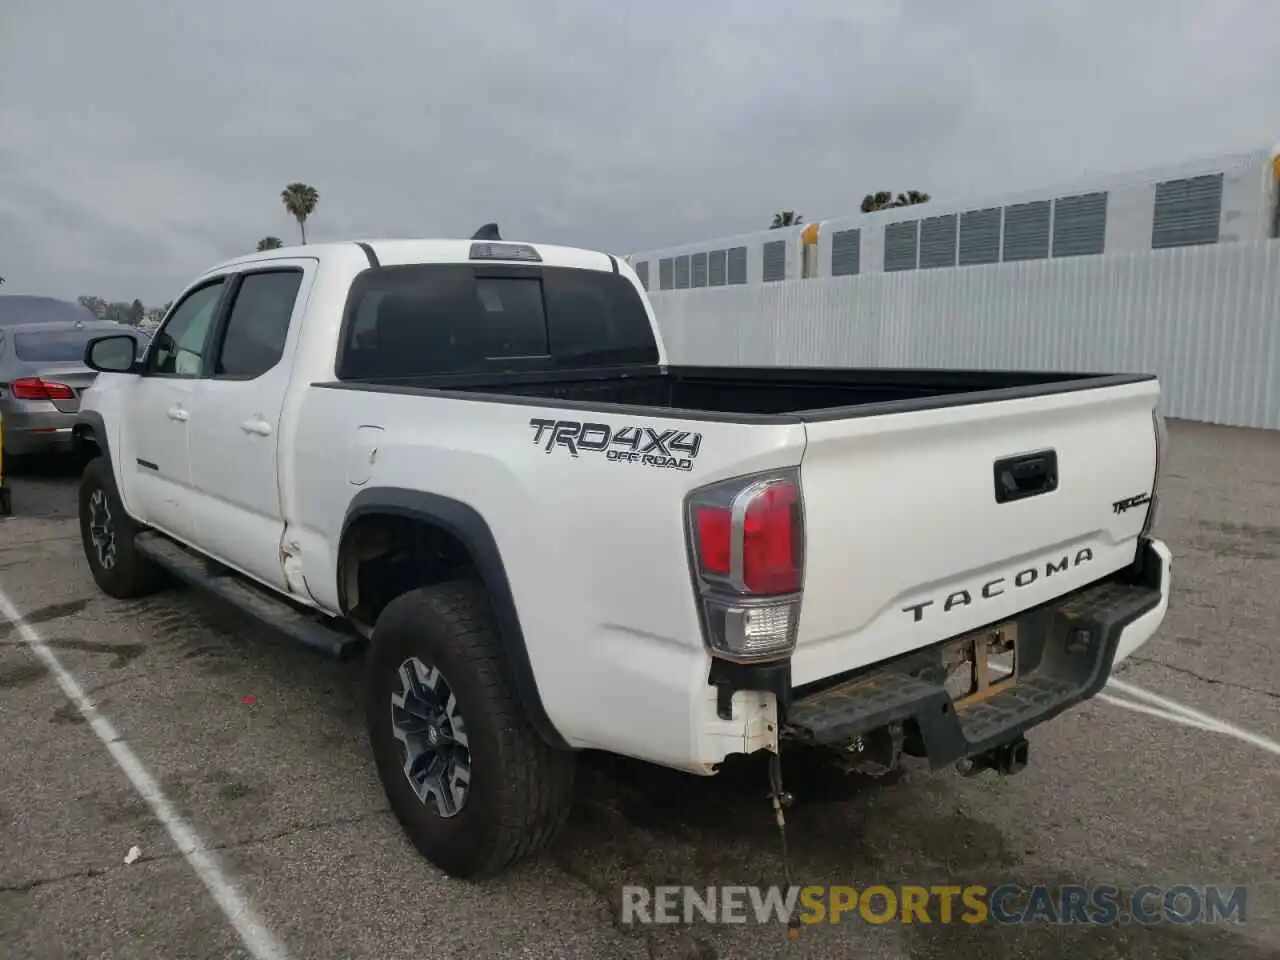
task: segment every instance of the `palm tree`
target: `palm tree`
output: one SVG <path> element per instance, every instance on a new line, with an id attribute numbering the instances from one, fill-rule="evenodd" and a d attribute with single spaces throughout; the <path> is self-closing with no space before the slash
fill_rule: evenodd
<path id="1" fill-rule="evenodd" d="M 861 205 L 861 212 L 868 213 L 888 208 L 892 203 L 892 194 L 886 191 L 883 191 L 872 194 L 867 194 L 864 198 Z"/>
<path id="2" fill-rule="evenodd" d="M 790 210 L 775 213 L 770 229 L 775 229 L 798 225 L 803 222 L 803 217 Z"/>
<path id="3" fill-rule="evenodd" d="M 905 194 L 899 193 L 893 204 L 894 207 L 901 207 L 925 203 L 929 202 L 931 198 L 929 194 L 918 190 L 908 190 Z"/>
<path id="4" fill-rule="evenodd" d="M 282 191 L 281 199 L 289 214 L 295 218 L 299 225 L 303 244 L 306 245 L 305 222 L 314 211 L 319 199 L 318 194 L 315 188 L 305 183 L 296 182 L 289 185 Z"/>
<path id="5" fill-rule="evenodd" d="M 909 190 L 904 193 L 898 193 L 896 199 L 890 191 L 880 191 L 873 194 L 867 194 L 864 198 L 861 205 L 861 212 L 866 213 L 892 208 L 902 207 L 929 202 L 931 198 L 929 194 L 918 190 Z"/>
<path id="6" fill-rule="evenodd" d="M 257 251 L 263 251 L 277 249 L 283 247 L 283 243 L 280 238 L 273 236 L 266 236 L 259 240 L 257 244 Z"/>

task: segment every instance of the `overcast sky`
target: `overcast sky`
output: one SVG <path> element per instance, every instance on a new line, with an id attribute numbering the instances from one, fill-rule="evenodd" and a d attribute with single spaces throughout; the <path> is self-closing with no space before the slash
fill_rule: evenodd
<path id="1" fill-rule="evenodd" d="M 83 294 L 161 304 L 204 267 L 252 249 L 261 236 L 298 237 L 278 198 L 284 184 L 299 179 L 317 187 L 321 200 L 307 231 L 310 241 L 386 236 L 468 236 L 484 221 L 497 220 L 505 236 L 627 252 L 763 228 L 777 209 L 796 209 L 810 220 L 852 213 L 871 189 L 925 189 L 940 199 L 1043 186 L 1083 175 L 1272 145 L 1280 135 L 1280 2 L 1222 0 L 809 0 L 805 3 L 649 0 L 622 4 L 588 0 L 451 2 L 387 0 L 0 0 L 0 275 L 8 279 L 0 293 Z"/>

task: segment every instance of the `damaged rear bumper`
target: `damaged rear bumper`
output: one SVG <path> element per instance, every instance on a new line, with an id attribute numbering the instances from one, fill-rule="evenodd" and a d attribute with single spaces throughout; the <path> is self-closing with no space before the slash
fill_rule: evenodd
<path id="1" fill-rule="evenodd" d="M 1024 732 L 1098 693 L 1108 681 L 1114 666 L 1152 637 L 1167 613 L 1171 556 L 1163 542 L 1144 540 L 1134 564 L 1113 576 L 1024 613 L 1001 627 L 1010 635 L 1016 671 L 967 698 L 954 699 L 946 685 L 945 656 L 960 640 L 955 638 L 818 686 L 789 691 L 782 712 L 782 729 L 791 737 L 844 750 L 874 732 L 893 729 L 904 753 L 926 759 L 934 769 L 983 755 L 1020 739 Z M 985 645 L 984 632 L 968 637 Z"/>

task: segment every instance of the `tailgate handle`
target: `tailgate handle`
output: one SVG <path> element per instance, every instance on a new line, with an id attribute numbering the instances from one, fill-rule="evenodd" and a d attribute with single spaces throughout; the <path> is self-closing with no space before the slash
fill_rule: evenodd
<path id="1" fill-rule="evenodd" d="M 995 495 L 996 503 L 1003 503 L 1051 492 L 1058 487 L 1058 470 L 1056 452 L 1051 449 L 996 461 L 994 465 Z"/>

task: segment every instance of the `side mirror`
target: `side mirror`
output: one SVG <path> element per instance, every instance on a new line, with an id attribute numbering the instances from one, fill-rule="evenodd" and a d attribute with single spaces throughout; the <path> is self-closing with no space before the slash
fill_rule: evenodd
<path id="1" fill-rule="evenodd" d="M 137 365 L 137 339 L 128 334 L 114 334 L 95 338 L 86 343 L 84 362 L 87 367 L 98 372 L 121 373 L 133 372 Z"/>

